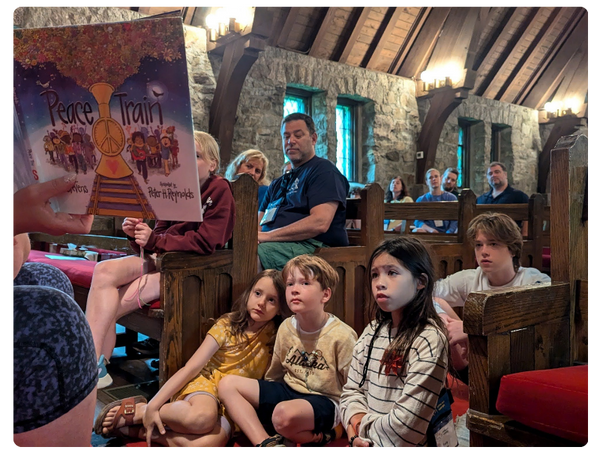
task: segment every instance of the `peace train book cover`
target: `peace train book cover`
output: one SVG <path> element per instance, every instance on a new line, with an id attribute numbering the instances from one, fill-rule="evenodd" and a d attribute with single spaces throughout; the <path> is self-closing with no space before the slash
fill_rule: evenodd
<path id="1" fill-rule="evenodd" d="M 129 22 L 14 30 L 15 190 L 34 182 L 42 182 L 73 173 L 77 173 L 77 183 L 69 193 L 59 198 L 54 206 L 62 212 L 198 222 L 202 218 L 182 20 L 178 17 L 143 19 Z"/>

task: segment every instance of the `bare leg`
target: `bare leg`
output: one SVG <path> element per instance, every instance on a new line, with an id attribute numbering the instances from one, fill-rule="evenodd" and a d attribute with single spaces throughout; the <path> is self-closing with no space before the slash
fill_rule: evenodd
<path id="1" fill-rule="evenodd" d="M 269 437 L 258 417 L 256 412 L 259 402 L 259 388 L 258 381 L 253 379 L 232 375 L 227 375 L 219 383 L 219 398 L 224 404 L 231 418 L 240 428 L 254 445 L 259 444 Z"/>
<path id="2" fill-rule="evenodd" d="M 314 410 L 309 402 L 301 399 L 280 402 L 274 409 L 272 418 L 274 427 L 278 433 L 294 442 L 302 444 L 317 441 L 322 437 L 320 432 L 318 435 L 313 432 L 315 424 L 314 419 Z"/>
<path id="3" fill-rule="evenodd" d="M 108 333 L 114 333 L 114 327 L 117 319 L 137 308 L 137 295 L 131 295 L 137 293 L 138 283 L 134 282 L 139 276 L 142 260 L 136 256 L 109 260 L 99 263 L 95 268 L 86 308 L 86 317 L 90 325 L 97 357 L 108 350 L 105 346 L 105 338 Z M 146 301 L 155 299 L 159 297 L 158 283 L 151 283 L 149 278 L 147 285 L 144 289 L 142 298 Z M 147 261 L 144 265 L 144 273 L 155 270 L 154 264 Z M 111 347 L 111 353 L 104 353 L 106 358 L 113 352 Z"/>
<path id="4" fill-rule="evenodd" d="M 90 447 L 91 443 L 91 428 L 93 423 L 97 394 L 95 387 L 88 396 L 75 407 L 57 419 L 37 429 L 14 435 L 14 442 L 17 446 L 24 447 Z"/>

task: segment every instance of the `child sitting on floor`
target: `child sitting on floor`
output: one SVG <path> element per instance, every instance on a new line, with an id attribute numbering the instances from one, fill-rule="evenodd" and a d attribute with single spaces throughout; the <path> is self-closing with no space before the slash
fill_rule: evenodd
<path id="1" fill-rule="evenodd" d="M 342 422 L 347 430 L 350 446 L 378 446 L 385 447 L 429 445 L 427 431 L 437 409 L 436 405 L 444 387 L 448 366 L 448 343 L 442 321 L 435 311 L 432 299 L 434 276 L 433 264 L 427 251 L 420 241 L 412 237 L 401 237 L 382 243 L 371 256 L 367 270 L 371 280 L 371 316 L 376 317 L 364 330 L 355 347 L 347 382 L 341 397 Z M 449 416 L 448 431 L 455 433 L 448 401 L 448 409 L 441 418 L 447 421 Z"/>
<path id="2" fill-rule="evenodd" d="M 144 397 L 140 396 L 108 404 L 97 417 L 94 430 L 105 437 L 122 435 L 145 439 L 149 447 L 151 441 L 170 446 L 225 446 L 230 437 L 232 425 L 223 406 L 218 399 L 219 382 L 227 373 L 252 378 L 261 378 L 269 366 L 276 330 L 283 316 L 287 316 L 289 311 L 284 300 L 285 288 L 280 273 L 275 270 L 267 270 L 257 275 L 233 307 L 233 311 L 221 317 L 209 331 L 202 344 L 186 364 L 168 380 L 151 401 L 147 405 Z M 167 403 L 171 397 L 173 402 Z"/>
<path id="3" fill-rule="evenodd" d="M 283 438 L 302 444 L 324 445 L 334 440 L 336 436 L 334 429 L 339 423 L 339 397 L 347 376 L 353 348 L 357 338 L 355 331 L 335 316 L 324 311 L 325 306 L 333 294 L 338 278 L 336 271 L 323 259 L 314 255 L 301 255 L 290 260 L 283 269 L 283 278 L 286 284 L 286 301 L 294 315 L 283 322 L 277 334 L 272 362 L 264 380 L 255 380 L 234 376 L 227 376 L 220 383 L 219 396 L 234 421 L 255 446 L 283 446 Z"/>

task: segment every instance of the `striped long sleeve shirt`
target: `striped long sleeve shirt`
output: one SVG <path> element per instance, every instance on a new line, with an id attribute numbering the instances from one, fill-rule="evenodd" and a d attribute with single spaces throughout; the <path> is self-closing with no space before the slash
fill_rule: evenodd
<path id="1" fill-rule="evenodd" d="M 366 413 L 361 422 L 359 430 L 360 437 L 371 442 L 375 446 L 387 447 L 402 446 L 423 446 L 427 443 L 426 432 L 435 409 L 439 394 L 444 384 L 448 368 L 447 339 L 443 332 L 433 325 L 426 326 L 422 333 L 413 341 L 409 354 L 406 371 L 400 370 L 401 376 L 393 372 L 386 376 L 384 368 L 380 371 L 380 362 L 386 349 L 395 335 L 396 329 L 389 330 L 389 326 L 384 325 L 375 337 L 376 322 L 374 322 L 365 328 L 354 349 L 347 382 L 343 389 L 341 400 L 342 422 L 346 428 L 355 414 Z M 369 343 L 375 339 L 368 367 L 365 384 L 359 388 L 367 358 Z"/>

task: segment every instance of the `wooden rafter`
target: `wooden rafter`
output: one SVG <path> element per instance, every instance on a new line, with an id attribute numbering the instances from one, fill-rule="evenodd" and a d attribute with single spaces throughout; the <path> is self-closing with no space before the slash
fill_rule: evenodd
<path id="1" fill-rule="evenodd" d="M 499 68 L 495 71 L 497 75 L 501 76 L 514 61 L 515 56 L 520 53 L 523 47 L 528 47 L 519 60 L 522 61 L 532 54 L 538 44 L 548 28 L 546 27 L 556 16 L 557 10 L 555 8 L 550 17 L 544 24 L 533 40 L 530 40 L 530 34 L 538 25 L 540 20 L 543 16 L 544 12 L 544 6 L 540 6 L 532 11 L 532 13 L 525 22 L 528 26 L 522 27 L 517 32 L 518 39 L 510 44 L 510 50 L 507 55 L 502 54 L 502 63 Z M 497 84 L 492 80 L 483 93 L 483 97 L 492 97 L 492 93 Z M 504 92 L 501 86 L 494 97 L 497 100 L 500 95 Z M 515 69 L 521 66 L 518 63 Z M 561 4 L 558 9 L 562 8 Z M 511 79 L 509 75 L 508 79 Z"/>
<path id="2" fill-rule="evenodd" d="M 410 49 L 405 59 L 398 69 L 397 75 L 409 78 L 416 77 L 423 69 L 436 43 L 442 28 L 450 12 L 451 8 L 447 7 L 440 7 L 438 8 L 433 8 L 413 45 Z"/>
<path id="3" fill-rule="evenodd" d="M 494 42 L 492 46 L 477 68 L 479 75 L 475 83 L 474 89 L 474 93 L 481 96 L 483 90 L 488 86 L 484 84 L 487 79 L 489 84 L 489 76 L 493 77 L 497 74 L 493 67 L 487 72 L 488 76 L 483 75 L 479 69 L 487 67 L 489 65 L 499 52 L 499 48 L 506 40 L 510 44 L 505 46 L 505 53 L 510 46 L 511 36 L 514 36 L 514 27 L 520 15 L 516 9 L 512 13 L 509 11 L 511 15 L 503 29 Z M 498 60 L 502 61 L 502 58 L 497 58 L 496 64 L 498 64 Z"/>
<path id="4" fill-rule="evenodd" d="M 587 13 L 582 19 L 580 26 L 575 29 L 558 52 L 550 64 L 546 68 L 544 72 L 539 78 L 537 82 L 523 101 L 522 105 L 528 107 L 535 109 L 539 109 L 548 99 L 551 94 L 555 91 L 567 66 L 577 51 L 581 46 L 583 41 L 587 39 L 588 30 Z"/>
<path id="5" fill-rule="evenodd" d="M 554 9 L 554 10 L 528 49 L 526 53 L 519 63 L 514 69 L 498 93 L 500 96 L 499 100 L 505 102 L 510 102 L 514 101 L 514 94 L 511 99 L 511 93 L 515 84 L 517 83 L 525 70 L 527 70 L 536 55 L 535 49 L 540 42 L 543 42 L 556 25 L 567 13 L 567 8 L 561 8 L 559 7 Z"/>
<path id="6" fill-rule="evenodd" d="M 299 8 L 291 7 L 287 13 L 284 24 L 281 30 L 277 39 L 276 46 L 280 47 L 285 48 L 290 33 L 299 12 Z"/>
<path id="7" fill-rule="evenodd" d="M 276 21 L 273 25 L 273 29 L 268 41 L 268 45 L 273 46 L 277 46 L 277 42 L 286 22 L 288 16 L 292 7 L 284 7 L 280 9 L 280 15 L 276 17 Z"/>
<path id="8" fill-rule="evenodd" d="M 374 69 L 378 64 L 382 50 L 388 42 L 399 18 L 403 12 L 402 8 L 388 8 L 383 20 L 370 48 L 365 56 L 361 65 L 369 69 Z"/>
<path id="9" fill-rule="evenodd" d="M 583 40 L 582 44 L 570 60 L 563 74 L 561 82 L 553 97 L 553 100 L 564 101 L 575 96 L 581 105 L 585 98 L 585 94 L 587 90 L 588 70 L 588 42 Z"/>
<path id="10" fill-rule="evenodd" d="M 541 97 L 544 97 L 551 74 L 555 74 L 557 79 L 559 74 L 556 74 L 557 68 L 562 62 L 562 67 L 558 68 L 561 73 L 566 62 L 562 61 L 556 62 L 557 58 L 561 53 L 561 60 L 573 54 L 582 40 L 587 39 L 587 11 L 583 8 L 579 8 L 574 12 L 573 17 L 568 26 L 554 44 L 553 48 L 548 54 L 538 69 L 530 78 L 516 97 L 515 103 L 525 106 L 533 104 L 537 105 L 544 100 L 534 101 Z M 546 82 L 543 86 L 539 83 L 542 77 L 546 77 Z M 538 91 L 532 96 L 534 89 Z M 552 71 L 550 66 L 554 66 Z"/>
<path id="11" fill-rule="evenodd" d="M 324 38 L 329 29 L 336 12 L 337 8 L 331 7 L 326 9 L 327 11 L 320 25 L 317 33 L 309 51 L 308 55 L 314 57 L 317 53 L 320 48 Z"/>
<path id="12" fill-rule="evenodd" d="M 428 17 L 432 10 L 432 7 L 422 7 L 408 32 L 406 37 L 399 50 L 397 55 L 392 63 L 388 72 L 392 74 L 397 73 L 398 69 L 404 62 L 409 51 Z"/>
<path id="13" fill-rule="evenodd" d="M 346 43 L 340 57 L 339 58 L 338 62 L 342 63 L 346 63 L 349 57 L 360 34 L 363 26 L 369 15 L 371 8 L 369 7 L 362 7 L 357 9 L 357 14 L 355 14 L 353 18 L 354 22 L 352 28 L 351 26 L 352 32 L 350 37 Z"/>
<path id="14" fill-rule="evenodd" d="M 512 41 L 509 41 L 503 53 L 498 59 L 496 63 L 485 78 L 480 84 L 478 91 L 484 90 L 480 95 L 484 97 L 489 97 L 493 91 L 494 87 L 494 79 L 497 75 L 501 75 L 513 61 L 514 57 L 521 51 L 521 47 L 527 44 L 530 39 L 530 34 L 538 25 L 538 21 L 544 16 L 544 8 L 532 8 L 528 17 L 523 23 L 521 28 L 516 32 Z M 531 44 L 527 50 L 532 51 Z"/>
<path id="15" fill-rule="evenodd" d="M 499 24 L 490 35 L 480 51 L 479 52 L 473 64 L 473 70 L 477 71 L 480 67 L 488 62 L 494 52 L 494 50 L 497 46 L 500 38 L 507 35 L 507 33 L 503 33 L 506 28 L 514 23 L 516 19 L 515 13 L 517 8 L 512 7 L 507 9 L 506 13 Z"/>

